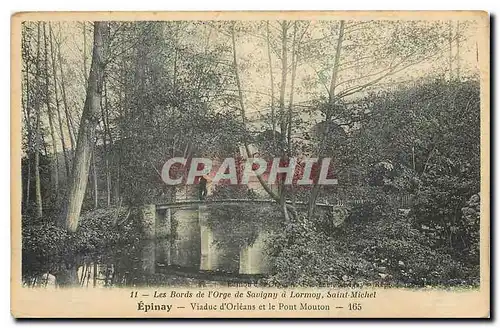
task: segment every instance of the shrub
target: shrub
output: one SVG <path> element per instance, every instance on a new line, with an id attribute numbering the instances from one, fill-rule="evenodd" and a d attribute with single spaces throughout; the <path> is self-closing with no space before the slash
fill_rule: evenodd
<path id="1" fill-rule="evenodd" d="M 44 218 L 36 220 L 24 216 L 22 227 L 22 263 L 23 277 L 35 276 L 47 272 L 57 272 L 60 268 L 87 258 L 96 258 L 109 252 L 114 246 L 122 244 L 132 244 L 137 242 L 141 239 L 136 231 L 140 231 L 139 224 L 135 210 L 108 208 L 88 212 L 82 215 L 80 224 L 76 233 L 72 234 L 56 224 L 54 218 Z"/>

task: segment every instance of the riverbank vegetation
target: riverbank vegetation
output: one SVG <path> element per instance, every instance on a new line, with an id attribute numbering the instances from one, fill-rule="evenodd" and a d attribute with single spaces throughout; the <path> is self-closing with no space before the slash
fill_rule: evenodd
<path id="1" fill-rule="evenodd" d="M 481 196 L 480 191 L 480 90 L 474 22 L 376 21 L 325 21 L 268 21 L 74 22 L 23 22 L 22 45 L 22 224 L 23 276 L 27 282 L 48 272 L 56 276 L 60 285 L 77 285 L 76 271 L 85 261 L 115 257 L 106 251 L 124 243 L 132 247 L 142 238 L 138 208 L 145 204 L 173 202 L 186 195 L 184 189 L 164 184 L 161 177 L 162 166 L 171 157 L 250 158 L 333 158 L 332 171 L 339 184 L 330 186 L 320 186 L 315 175 L 311 186 L 286 185 L 283 178 L 274 186 L 261 179 L 251 186 L 213 186 L 207 199 L 262 198 L 274 201 L 267 207 L 245 204 L 211 207 L 208 224 L 219 237 L 219 246 L 238 249 L 252 244 L 259 232 L 266 231 L 272 268 L 264 283 L 277 286 L 351 285 L 424 286 L 477 286 L 479 282 L 479 225 Z M 317 204 L 333 205 L 333 209 L 320 208 Z"/>

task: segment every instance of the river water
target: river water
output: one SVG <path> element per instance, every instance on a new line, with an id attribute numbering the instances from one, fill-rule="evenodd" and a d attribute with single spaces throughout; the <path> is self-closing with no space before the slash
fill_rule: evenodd
<path id="1" fill-rule="evenodd" d="M 195 252 L 192 244 L 181 243 L 168 239 L 154 239 L 152 240 L 143 240 L 134 244 L 120 245 L 105 250 L 101 255 L 93 257 L 82 255 L 77 271 L 79 283 L 82 288 L 134 287 L 159 286 L 202 287 L 225 287 L 236 284 L 262 284 L 263 274 L 239 274 L 237 265 L 230 265 L 220 269 L 204 270 L 200 269 L 201 251 Z M 46 273 L 30 281 L 25 281 L 25 286 L 51 288 L 57 288 L 55 276 Z M 220 252 L 214 247 L 209 249 L 216 251 L 220 256 Z"/>

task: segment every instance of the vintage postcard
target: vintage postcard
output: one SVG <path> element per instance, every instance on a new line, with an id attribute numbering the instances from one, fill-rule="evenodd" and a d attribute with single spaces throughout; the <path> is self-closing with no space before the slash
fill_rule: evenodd
<path id="1" fill-rule="evenodd" d="M 481 11 L 405 12 L 361 12 L 29 12 L 13 14 L 11 39 L 12 219 L 11 313 L 19 318 L 490 318 L 490 191 L 489 14 Z"/>

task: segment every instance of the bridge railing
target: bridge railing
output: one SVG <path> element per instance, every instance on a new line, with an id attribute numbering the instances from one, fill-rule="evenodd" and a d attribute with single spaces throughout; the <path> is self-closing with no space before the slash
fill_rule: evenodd
<path id="1" fill-rule="evenodd" d="M 277 204 L 273 199 L 250 199 L 252 198 L 242 199 L 209 199 L 203 200 L 193 199 L 179 200 L 175 202 L 156 204 L 156 208 L 159 210 L 171 208 L 184 207 L 191 205 L 193 206 L 202 205 L 218 204 L 219 205 L 246 204 Z M 342 198 L 338 198 L 334 203 L 316 203 L 316 206 L 320 208 L 332 208 L 338 206 L 344 207 L 348 205 L 360 205 L 369 202 L 367 199 L 358 199 L 346 200 Z M 400 208 L 408 208 L 412 207 L 414 195 L 407 194 L 397 196 L 397 200 Z M 286 201 L 287 204 L 298 206 L 308 206 L 308 202 L 298 201 L 299 202 Z"/>
<path id="2" fill-rule="evenodd" d="M 218 199 L 214 200 L 181 200 L 174 202 L 164 203 L 155 205 L 158 210 L 178 207 L 182 207 L 188 205 L 202 205 L 219 204 L 223 205 L 240 204 L 249 204 L 253 203 L 260 204 L 276 204 L 275 200 L 269 199 Z M 286 203 L 291 205 L 293 204 L 297 206 L 306 206 L 309 204 L 305 202 L 297 202 L 287 201 Z M 337 204 L 317 203 L 316 206 L 320 207 L 333 208 Z"/>

